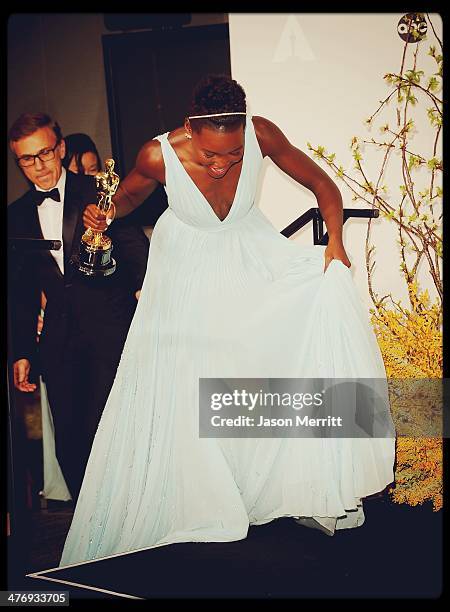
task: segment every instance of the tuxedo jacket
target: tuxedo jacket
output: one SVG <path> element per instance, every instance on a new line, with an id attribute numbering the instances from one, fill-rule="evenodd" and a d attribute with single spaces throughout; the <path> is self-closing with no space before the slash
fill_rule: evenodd
<path id="1" fill-rule="evenodd" d="M 11 353 L 13 361 L 25 357 L 31 362 L 35 375 L 38 362 L 45 379 L 45 369 L 58 366 L 67 347 L 68 338 L 76 334 L 97 339 L 89 346 L 89 351 L 107 352 L 117 345 L 117 338 L 126 334 L 137 304 L 135 293 L 142 285 L 147 265 L 149 242 L 141 228 L 129 222 L 126 217 L 114 220 L 106 232 L 113 242 L 112 256 L 116 262 L 116 272 L 106 277 L 87 277 L 78 271 L 76 261 L 78 257 L 81 238 L 85 230 L 81 216 L 87 204 L 97 202 L 95 178 L 87 175 L 80 175 L 67 171 L 64 200 L 63 225 L 64 275 L 50 251 L 9 251 L 8 282 L 11 333 Z M 39 220 L 38 209 L 33 197 L 34 188 L 8 206 L 8 238 L 43 238 Z M 43 328 L 39 343 L 36 342 L 37 328 L 37 318 L 40 311 L 41 289 L 47 298 Z"/>

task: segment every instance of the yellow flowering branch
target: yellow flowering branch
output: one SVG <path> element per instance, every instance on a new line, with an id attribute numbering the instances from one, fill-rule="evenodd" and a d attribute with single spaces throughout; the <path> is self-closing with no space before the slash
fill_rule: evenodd
<path id="1" fill-rule="evenodd" d="M 408 42 L 404 44 L 400 73 L 387 73 L 384 78 L 387 84 L 394 88 L 365 123 L 371 128 L 375 118 L 397 93 L 396 126 L 382 125 L 379 131 L 387 137 L 383 142 L 352 137 L 350 146 L 355 164 L 356 177 L 351 176 L 336 160 L 336 154 L 327 152 L 324 146 L 313 147 L 308 141 L 308 149 L 328 166 L 352 193 L 352 199 L 362 201 L 379 210 L 381 215 L 397 225 L 401 273 L 406 283 L 410 307 L 405 309 L 390 293 L 380 298 L 373 288 L 373 274 L 375 246 L 370 244 L 371 217 L 368 222 L 365 252 L 369 294 L 375 307 L 370 309 L 371 319 L 383 357 L 388 378 L 399 379 L 425 379 L 442 378 L 442 309 L 443 289 L 441 277 L 442 255 L 442 211 L 438 216 L 435 208 L 442 208 L 442 187 L 435 184 L 442 175 L 443 165 L 438 155 L 438 145 L 442 127 L 442 101 L 436 94 L 442 87 L 442 54 L 436 53 L 436 46 L 430 46 L 428 53 L 437 63 L 437 71 L 426 80 L 424 71 L 417 68 L 417 59 L 424 40 L 416 42 L 411 69 L 405 70 Z M 415 425 L 414 436 L 397 438 L 395 485 L 389 490 L 395 502 L 416 505 L 431 499 L 435 512 L 442 507 L 442 438 L 423 438 L 420 433 L 427 430 L 427 405 L 421 403 L 419 413 L 411 414 L 411 408 L 398 397 L 391 400 L 394 422 L 409 421 Z M 431 159 L 414 151 L 409 142 L 415 129 L 414 121 L 409 110 L 418 104 L 418 96 L 432 104 L 426 109 L 430 125 L 435 131 Z M 383 178 L 394 151 L 400 153 L 402 178 L 399 200 L 396 207 L 387 200 L 388 189 Z M 376 181 L 371 181 L 365 169 L 361 145 L 374 146 L 384 151 L 382 163 Z M 420 291 L 416 278 L 420 261 L 426 261 L 437 293 L 436 300 L 432 304 L 427 291 Z M 417 192 L 412 174 L 420 168 L 425 168 L 431 173 L 428 188 Z M 442 51 L 442 45 L 427 14 L 434 35 Z M 415 255 L 412 263 L 408 263 L 408 254 Z"/>

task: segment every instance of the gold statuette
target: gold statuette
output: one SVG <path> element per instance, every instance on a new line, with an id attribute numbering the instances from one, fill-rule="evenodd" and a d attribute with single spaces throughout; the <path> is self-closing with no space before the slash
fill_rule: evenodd
<path id="1" fill-rule="evenodd" d="M 106 276 L 112 274 L 116 268 L 116 262 L 111 256 L 111 252 L 113 248 L 111 239 L 107 236 L 103 235 L 103 232 L 88 228 L 82 237 L 80 245 L 79 262 L 79 270 L 86 275 L 91 276 Z M 116 192 L 119 184 L 119 177 L 114 171 L 115 162 L 112 158 L 105 160 L 105 172 L 100 172 L 95 176 L 97 191 L 97 207 L 106 215 L 109 211 L 112 205 L 112 198 Z"/>

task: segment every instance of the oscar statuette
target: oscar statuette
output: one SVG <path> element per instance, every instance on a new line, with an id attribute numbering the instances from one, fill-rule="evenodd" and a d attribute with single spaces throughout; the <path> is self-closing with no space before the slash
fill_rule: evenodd
<path id="1" fill-rule="evenodd" d="M 79 263 L 78 267 L 79 271 L 88 276 L 107 276 L 113 273 L 116 268 L 116 262 L 111 256 L 111 252 L 113 248 L 112 241 L 108 236 L 104 236 L 103 232 L 88 228 L 83 235 L 81 241 L 79 251 Z M 105 160 L 105 172 L 100 172 L 95 176 L 97 191 L 97 206 L 106 216 L 112 205 L 111 201 L 119 185 L 119 177 L 114 171 L 115 162 L 112 158 Z"/>

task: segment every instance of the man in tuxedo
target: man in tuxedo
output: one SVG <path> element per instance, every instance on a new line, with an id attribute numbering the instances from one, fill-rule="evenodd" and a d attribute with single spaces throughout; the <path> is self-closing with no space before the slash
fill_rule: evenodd
<path id="1" fill-rule="evenodd" d="M 123 219 L 116 219 L 108 229 L 117 266 L 114 274 L 104 277 L 88 277 L 78 272 L 77 259 L 81 237 L 85 230 L 82 217 L 87 204 L 97 201 L 95 177 L 67 172 L 61 163 L 65 155 L 65 144 L 58 124 L 42 113 L 20 115 L 10 129 L 9 144 L 18 165 L 31 186 L 28 192 L 8 206 L 8 238 L 36 238 L 62 241 L 62 249 L 50 251 L 23 251 L 12 257 L 9 276 L 9 297 L 11 306 L 12 352 L 14 384 L 21 392 L 33 392 L 36 388 L 34 381 L 40 371 L 46 384 L 49 403 L 54 423 L 56 454 L 73 500 L 77 499 L 93 439 L 114 378 L 145 274 L 149 244 L 142 229 Z M 43 329 L 38 344 L 35 338 L 42 289 L 47 297 Z"/>

